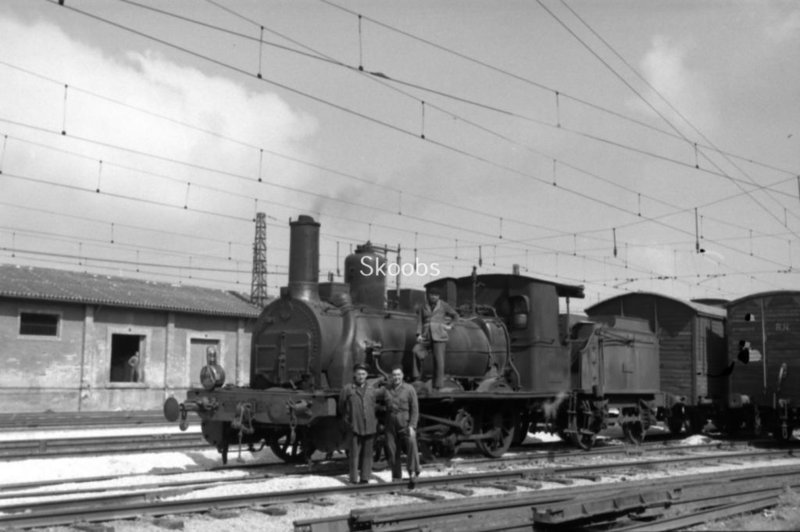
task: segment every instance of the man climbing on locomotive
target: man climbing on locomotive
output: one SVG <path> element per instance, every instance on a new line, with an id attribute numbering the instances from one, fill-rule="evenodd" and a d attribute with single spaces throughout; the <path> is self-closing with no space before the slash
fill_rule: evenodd
<path id="1" fill-rule="evenodd" d="M 458 313 L 446 302 L 440 299 L 440 292 L 435 287 L 428 290 L 426 303 L 419 308 L 417 319 L 417 343 L 413 349 L 414 357 L 413 377 L 417 381 L 421 376 L 421 365 L 429 350 L 433 352 L 433 364 L 434 368 L 433 389 L 437 390 L 443 387 L 446 344 L 449 339 L 447 331 L 451 329 L 453 321 L 458 319 Z"/>

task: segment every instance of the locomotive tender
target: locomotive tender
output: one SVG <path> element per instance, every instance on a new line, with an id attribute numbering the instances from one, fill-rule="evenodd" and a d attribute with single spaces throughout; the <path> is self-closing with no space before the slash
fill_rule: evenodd
<path id="1" fill-rule="evenodd" d="M 475 274 L 468 277 L 439 279 L 431 283 L 461 315 L 450 330 L 445 362 L 445 386 L 438 390 L 431 389 L 432 356 L 423 361 L 420 380 L 413 382 L 420 400 L 420 420 L 417 436 L 421 446 L 441 455 L 452 454 L 461 443 L 472 442 L 487 456 L 500 457 L 514 441 L 522 441 L 530 424 L 541 425 L 584 448 L 592 447 L 597 433 L 606 427 L 610 408 L 619 412 L 626 437 L 639 442 L 649 425 L 669 414 L 676 399 L 659 391 L 659 343 L 645 320 L 618 317 L 604 322 L 583 321 L 568 327 L 569 299 L 583 297 L 583 288 L 514 274 Z M 225 463 L 230 445 L 268 446 L 285 461 L 305 461 L 316 450 L 328 452 L 345 447 L 349 433 L 337 414 L 337 397 L 343 385 L 351 381 L 354 363 L 367 364 L 373 385 L 386 378 L 395 364 L 402 364 L 410 376 L 416 335 L 416 309 L 424 300 L 424 290 L 386 290 L 385 256 L 367 243 L 345 259 L 345 283 L 319 283 L 319 223 L 304 215 L 291 222 L 289 284 L 281 290 L 280 297 L 266 306 L 254 326 L 249 387 L 224 385 L 224 371 L 210 354 L 202 374 L 203 389 L 189 390 L 183 404 L 171 397 L 164 404 L 165 417 L 186 427 L 188 411 L 200 416 L 204 438 L 219 450 Z M 559 315 L 559 301 L 565 300 L 568 315 Z"/>

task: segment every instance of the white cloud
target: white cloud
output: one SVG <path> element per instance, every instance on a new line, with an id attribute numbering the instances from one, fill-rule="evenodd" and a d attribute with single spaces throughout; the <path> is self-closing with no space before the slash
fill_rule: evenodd
<path id="1" fill-rule="evenodd" d="M 207 74 L 194 67 L 178 64 L 153 51 L 132 50 L 115 57 L 71 38 L 57 26 L 43 22 L 27 25 L 10 17 L 0 18 L 0 60 L 69 85 L 64 116 L 64 86 L 0 64 L 4 81 L 0 90 L 0 118 L 56 131 L 66 128 L 67 137 L 43 134 L 31 129 L 0 122 L 0 133 L 36 141 L 55 148 L 85 154 L 90 160 L 9 141 L 4 171 L 95 188 L 99 173 L 97 159 L 105 162 L 102 187 L 127 195 L 182 203 L 186 185 L 113 168 L 116 163 L 194 183 L 193 197 L 199 200 L 205 196 L 194 191 L 204 184 L 242 193 L 264 196 L 267 189 L 224 175 L 210 173 L 99 146 L 74 141 L 74 137 L 83 137 L 167 158 L 225 170 L 230 173 L 258 177 L 259 150 L 176 124 L 182 122 L 258 147 L 306 159 L 299 143 L 317 132 L 317 120 L 292 108 L 280 97 L 233 79 Z M 307 169 L 268 154 L 263 157 L 264 176 L 282 183 L 296 183 L 306 177 Z M 226 199 L 217 195 L 213 204 L 196 206 L 203 209 L 232 212 L 220 203 Z M 122 210 L 141 211 L 141 204 L 121 202 Z M 95 97 L 89 92 L 126 103 L 129 107 Z M 49 191 L 63 205 L 58 188 Z M 270 199 L 285 199 L 273 190 Z M 88 198 L 76 192 L 77 202 Z M 133 107 L 154 113 L 142 113 Z M 171 118 L 167 121 L 153 114 Z"/>
<path id="2" fill-rule="evenodd" d="M 768 24 L 765 29 L 766 37 L 775 44 L 782 44 L 788 41 L 800 39 L 800 10 L 795 10 L 787 16 L 776 16 L 772 24 Z"/>
<path id="3" fill-rule="evenodd" d="M 695 126 L 705 133 L 706 128 L 713 127 L 716 113 L 711 96 L 703 84 L 702 76 L 687 65 L 687 58 L 692 50 L 687 43 L 674 43 L 661 36 L 654 36 L 651 46 L 642 59 L 640 69 L 647 81 L 655 90 L 647 88 L 643 92 L 648 101 L 673 123 L 687 133 L 690 129 L 683 120 L 662 100 L 665 99 Z M 633 107 L 646 114 L 653 116 L 653 110 L 638 98 L 631 103 Z M 693 132 L 692 137 L 696 136 Z"/>

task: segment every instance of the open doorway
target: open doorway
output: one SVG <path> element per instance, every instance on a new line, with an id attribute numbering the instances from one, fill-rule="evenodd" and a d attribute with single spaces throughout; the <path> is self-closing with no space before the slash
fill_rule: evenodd
<path id="1" fill-rule="evenodd" d="M 110 382 L 130 382 L 135 383 L 144 381 L 144 369 L 143 364 L 144 356 L 145 336 L 128 334 L 111 334 L 111 351 Z"/>

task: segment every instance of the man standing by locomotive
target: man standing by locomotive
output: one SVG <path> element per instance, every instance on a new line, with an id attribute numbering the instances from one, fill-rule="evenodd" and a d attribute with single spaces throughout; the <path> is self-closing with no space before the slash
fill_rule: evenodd
<path id="1" fill-rule="evenodd" d="M 416 479 L 420 473 L 420 468 L 416 436 L 416 432 L 419 416 L 419 410 L 418 399 L 414 388 L 403 380 L 403 371 L 400 365 L 392 367 L 391 380 L 385 391 L 386 412 L 385 423 L 387 461 L 391 467 L 393 481 L 399 481 L 402 477 L 401 452 L 401 443 L 405 443 L 407 452 L 407 465 L 409 476 L 409 488 L 413 489 L 416 484 Z"/>
<path id="2" fill-rule="evenodd" d="M 359 363 L 354 366 L 354 382 L 344 386 L 339 397 L 339 411 L 352 432 L 352 437 L 349 449 L 349 477 L 351 483 L 367 484 L 372 472 L 373 452 L 373 444 L 377 429 L 376 410 L 376 399 L 378 392 L 374 387 L 367 385 L 367 366 Z"/>
<path id="3" fill-rule="evenodd" d="M 448 303 L 440 299 L 440 293 L 435 287 L 428 290 L 426 305 L 422 305 L 418 311 L 417 332 L 417 343 L 413 349 L 414 357 L 414 379 L 420 379 L 422 361 L 427 355 L 429 348 L 432 352 L 434 369 L 433 389 L 438 390 L 443 386 L 446 344 L 449 339 L 447 331 L 451 328 L 452 320 L 457 320 L 459 315 Z"/>

